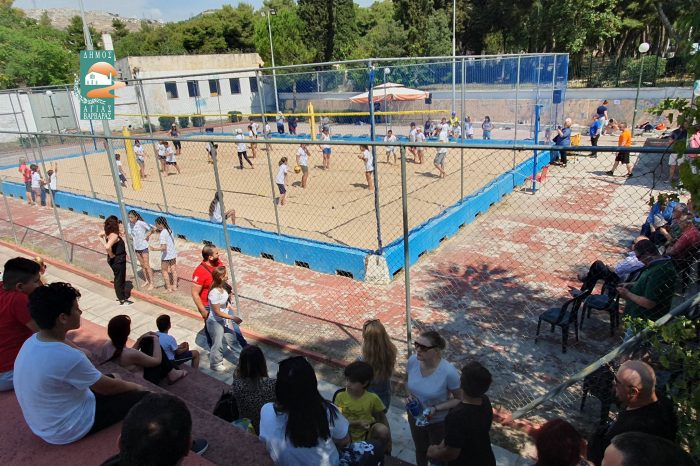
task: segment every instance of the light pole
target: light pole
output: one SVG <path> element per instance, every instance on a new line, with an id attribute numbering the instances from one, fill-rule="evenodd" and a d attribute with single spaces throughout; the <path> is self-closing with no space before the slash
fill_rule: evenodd
<path id="1" fill-rule="evenodd" d="M 273 78 L 273 85 L 275 101 L 275 111 L 279 113 L 279 107 L 278 98 L 276 77 L 275 64 L 273 42 L 272 37 L 270 16 L 276 15 L 276 9 L 269 9 L 264 12 L 267 18 L 269 38 L 270 43 L 271 59 Z M 263 114 L 265 109 L 262 109 Z"/>
<path id="2" fill-rule="evenodd" d="M 638 103 L 643 74 L 644 54 L 648 52 L 650 48 L 650 43 L 644 42 L 639 45 L 638 50 L 641 55 L 640 72 L 636 94 L 631 128 L 633 135 L 635 127 L 638 108 Z"/>
<path id="3" fill-rule="evenodd" d="M 453 0 L 453 4 L 452 39 L 452 53 L 453 57 L 452 66 L 452 106 L 451 111 L 454 112 L 456 111 L 456 107 L 455 103 L 456 99 L 456 38 L 456 0 Z"/>
<path id="4" fill-rule="evenodd" d="M 388 115 L 386 115 L 387 109 L 387 74 L 390 74 L 391 70 L 391 69 L 387 67 L 383 70 L 384 92 L 384 108 L 385 116 L 384 114 L 385 122 L 385 134 L 388 133 Z"/>
<path id="5" fill-rule="evenodd" d="M 59 118 L 56 113 L 55 107 L 52 99 L 53 93 L 52 91 L 48 90 L 47 90 L 45 94 L 49 97 L 51 108 L 52 108 L 53 118 L 56 124 L 57 128 L 57 133 L 58 133 L 61 144 L 65 142 L 64 141 L 61 134 L 60 125 L 58 120 Z"/>

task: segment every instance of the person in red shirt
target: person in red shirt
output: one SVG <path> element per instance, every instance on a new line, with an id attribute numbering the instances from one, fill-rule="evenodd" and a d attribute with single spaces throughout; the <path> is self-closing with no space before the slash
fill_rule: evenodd
<path id="1" fill-rule="evenodd" d="M 666 250 L 666 255 L 670 256 L 674 259 L 683 259 L 685 254 L 693 248 L 700 246 L 700 231 L 696 228 L 692 218 L 685 218 L 680 220 L 681 234 L 677 241 L 671 247 Z"/>
<path id="2" fill-rule="evenodd" d="M 20 164 L 18 170 L 20 174 L 22 174 L 24 185 L 25 183 L 26 197 L 27 201 L 30 206 L 36 204 L 32 201 L 32 197 L 31 178 L 32 174 L 30 168 L 28 167 L 24 158 L 20 158 Z"/>
<path id="3" fill-rule="evenodd" d="M 8 260 L 4 265 L 3 280 L 0 284 L 0 391 L 8 391 L 13 389 L 13 369 L 16 357 L 25 340 L 39 329 L 30 316 L 28 306 L 28 296 L 37 288 L 42 285 L 39 264 L 32 260 L 20 257 Z"/>

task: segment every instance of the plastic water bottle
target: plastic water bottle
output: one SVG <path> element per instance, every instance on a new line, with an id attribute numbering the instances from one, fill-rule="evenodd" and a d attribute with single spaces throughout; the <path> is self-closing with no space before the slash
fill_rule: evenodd
<path id="1" fill-rule="evenodd" d="M 431 415 L 431 408 L 425 408 L 420 415 L 416 418 L 415 423 L 416 426 L 420 427 L 424 427 L 428 425 Z"/>

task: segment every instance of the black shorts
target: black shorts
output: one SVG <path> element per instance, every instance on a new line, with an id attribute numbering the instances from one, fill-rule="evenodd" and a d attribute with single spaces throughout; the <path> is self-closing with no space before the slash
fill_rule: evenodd
<path id="1" fill-rule="evenodd" d="M 166 165 L 170 165 L 177 166 L 177 162 L 167 162 L 166 160 Z"/>
<path id="2" fill-rule="evenodd" d="M 284 184 L 278 183 L 277 184 L 278 188 L 281 195 L 284 195 L 286 192 L 286 188 Z"/>
<path id="3" fill-rule="evenodd" d="M 615 159 L 616 162 L 620 162 L 624 164 L 629 164 L 630 162 L 630 153 L 628 152 L 618 152 Z"/>
<path id="4" fill-rule="evenodd" d="M 174 148 L 177 149 L 181 149 L 181 142 L 179 141 L 173 141 Z"/>

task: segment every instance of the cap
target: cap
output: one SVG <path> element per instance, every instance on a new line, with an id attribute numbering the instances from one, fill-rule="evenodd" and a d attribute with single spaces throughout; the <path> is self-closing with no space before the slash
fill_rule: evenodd
<path id="1" fill-rule="evenodd" d="M 451 114 L 453 116 L 457 115 L 455 114 L 457 113 L 453 111 Z"/>

